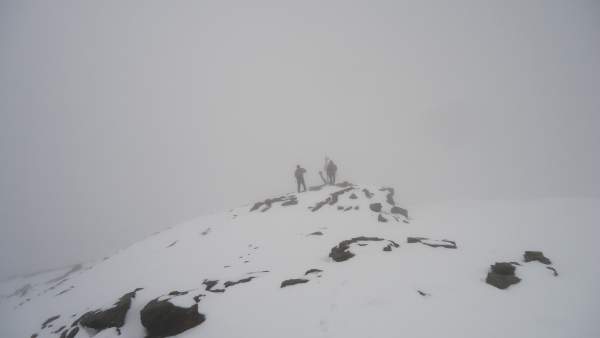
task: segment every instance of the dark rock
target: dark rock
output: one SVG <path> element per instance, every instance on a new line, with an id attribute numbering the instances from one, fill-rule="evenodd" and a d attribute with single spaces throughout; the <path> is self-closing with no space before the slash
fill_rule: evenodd
<path id="1" fill-rule="evenodd" d="M 131 301 L 135 296 L 136 292 L 142 289 L 137 289 L 122 296 L 111 308 L 104 310 L 97 309 L 83 314 L 79 320 L 80 325 L 100 331 L 112 327 L 118 328 L 124 325 L 127 312 L 131 305 Z"/>
<path id="2" fill-rule="evenodd" d="M 388 220 L 380 214 L 378 216 L 378 221 L 381 222 L 388 222 Z"/>
<path id="3" fill-rule="evenodd" d="M 355 210 L 359 210 L 359 206 L 355 206 L 354 209 Z"/>
<path id="4" fill-rule="evenodd" d="M 195 296 L 194 295 L 193 299 L 196 303 L 200 302 L 201 298 L 207 296 L 204 294 L 199 294 Z"/>
<path id="5" fill-rule="evenodd" d="M 552 271 L 554 276 L 556 276 L 554 277 L 558 276 L 558 273 L 556 269 L 552 267 L 545 267 L 548 269 Z"/>
<path id="6" fill-rule="evenodd" d="M 338 202 L 338 200 L 339 196 L 353 189 L 354 188 L 350 187 L 335 192 L 330 195 L 331 198 L 330 199 L 329 204 L 332 205 Z"/>
<path id="7" fill-rule="evenodd" d="M 428 296 L 429 294 L 424 292 L 420 290 L 417 290 L 418 293 L 422 296 Z"/>
<path id="8" fill-rule="evenodd" d="M 381 188 L 380 191 L 386 191 L 389 193 L 386 195 L 386 199 L 387 203 L 393 206 L 395 205 L 395 202 L 393 198 L 394 194 L 394 189 L 390 187 L 383 187 L 385 188 Z"/>
<path id="9" fill-rule="evenodd" d="M 59 296 L 64 294 L 70 291 L 74 288 L 74 286 L 70 286 L 70 287 L 64 290 L 63 290 L 54 296 Z"/>
<path id="10" fill-rule="evenodd" d="M 79 331 L 79 327 L 75 327 L 71 329 L 66 336 L 66 338 L 74 338 L 77 334 Z M 66 332 L 68 331 L 63 331 Z"/>
<path id="11" fill-rule="evenodd" d="M 516 268 L 515 266 L 509 263 L 507 263 L 503 262 L 499 263 L 498 262 L 493 265 L 491 265 L 491 271 L 498 274 L 505 275 L 514 275 Z"/>
<path id="12" fill-rule="evenodd" d="M 374 212 L 380 212 L 382 208 L 382 207 L 381 203 L 373 203 L 369 205 L 370 209 Z"/>
<path id="13" fill-rule="evenodd" d="M 335 192 L 333 193 L 328 197 L 324 200 L 317 203 L 311 209 L 310 207 L 311 211 L 316 212 L 326 204 L 333 205 L 338 202 L 338 197 L 344 193 L 353 189 L 354 188 L 350 187 Z"/>
<path id="14" fill-rule="evenodd" d="M 330 202 L 331 198 L 329 197 L 324 200 L 319 202 L 313 207 L 312 207 L 311 211 L 314 212 L 318 211 L 319 209 Z"/>
<path id="15" fill-rule="evenodd" d="M 287 201 L 286 200 L 283 204 L 282 202 L 282 206 L 286 206 L 297 205 L 298 203 L 297 199 L 291 199 Z"/>
<path id="16" fill-rule="evenodd" d="M 552 264 L 550 260 L 546 257 L 544 256 L 543 252 L 539 251 L 525 251 L 524 256 L 524 260 L 525 262 L 538 261 L 544 264 L 548 265 Z"/>
<path id="17" fill-rule="evenodd" d="M 349 206 L 345 208 L 344 211 L 347 211 L 352 210 L 353 207 L 351 206 Z"/>
<path id="18" fill-rule="evenodd" d="M 344 207 L 343 206 L 339 206 L 338 205 L 337 210 L 344 210 Z"/>
<path id="19" fill-rule="evenodd" d="M 390 211 L 394 214 L 398 214 L 402 215 L 406 217 L 408 217 L 408 215 L 407 210 L 396 206 L 393 206 Z"/>
<path id="20" fill-rule="evenodd" d="M 369 200 L 371 198 L 375 195 L 369 191 L 369 190 L 365 188 L 365 189 L 362 190 L 365 195 Z"/>
<path id="21" fill-rule="evenodd" d="M 148 332 L 147 338 L 159 338 L 173 336 L 199 325 L 205 321 L 206 316 L 198 312 L 198 304 L 195 304 L 188 308 L 179 307 L 166 300 L 159 301 L 158 299 L 154 299 L 147 304 L 140 312 L 141 322 Z"/>
<path id="22" fill-rule="evenodd" d="M 56 330 L 55 331 L 51 331 L 53 332 L 51 333 L 58 334 L 66 328 L 66 326 L 64 325 L 62 326 Z"/>
<path id="23" fill-rule="evenodd" d="M 516 284 L 520 282 L 520 278 L 517 277 L 512 275 L 504 275 L 492 272 L 489 272 L 486 278 L 486 283 L 496 287 L 497 288 L 501 289 L 505 289 L 509 287 L 511 285 Z"/>
<path id="24" fill-rule="evenodd" d="M 305 272 L 305 276 L 306 275 L 313 273 L 318 273 L 322 272 L 322 270 L 314 268 L 312 269 L 310 269 Z"/>
<path id="25" fill-rule="evenodd" d="M 231 286 L 237 285 L 237 284 L 250 282 L 251 280 L 255 278 L 256 277 L 246 277 L 248 278 L 244 278 L 237 281 L 226 281 L 224 284 L 225 288 L 227 288 Z"/>
<path id="26" fill-rule="evenodd" d="M 353 193 L 348 197 L 351 199 L 356 199 L 359 197 L 354 193 Z"/>
<path id="27" fill-rule="evenodd" d="M 189 291 L 172 291 L 167 295 L 172 296 L 178 296 L 185 295 L 189 293 Z"/>
<path id="28" fill-rule="evenodd" d="M 73 338 L 76 336 L 79 331 L 79 327 L 74 327 L 69 331 L 70 330 L 65 330 L 61 333 L 60 338 Z"/>
<path id="29" fill-rule="evenodd" d="M 309 236 L 321 236 L 324 234 L 320 231 L 315 231 L 317 232 L 310 233 Z"/>
<path id="30" fill-rule="evenodd" d="M 390 240 L 390 243 L 383 248 L 383 251 L 392 251 L 393 248 L 398 248 L 399 246 L 399 244 L 395 242 Z"/>
<path id="31" fill-rule="evenodd" d="M 376 237 L 369 237 L 359 236 L 361 237 L 356 237 L 349 240 L 345 240 L 341 242 L 336 246 L 332 248 L 329 255 L 334 261 L 339 262 L 347 260 L 355 256 L 351 251 L 350 253 L 349 249 L 350 245 L 354 243 L 369 241 L 383 241 L 384 239 Z"/>
<path id="32" fill-rule="evenodd" d="M 169 248 L 173 246 L 177 243 L 177 240 L 173 242 L 166 247 Z"/>
<path id="33" fill-rule="evenodd" d="M 204 286 L 205 284 L 205 290 L 210 292 L 217 293 L 222 293 L 226 291 L 223 289 L 213 289 L 214 286 L 218 284 L 219 281 L 217 280 L 204 280 L 203 283 Z"/>
<path id="34" fill-rule="evenodd" d="M 418 243 L 431 247 L 435 248 L 440 247 L 451 249 L 457 249 L 457 247 L 456 242 L 450 240 L 446 240 L 446 239 L 439 241 L 445 243 L 431 243 L 425 242 L 430 239 L 423 237 L 407 237 L 407 243 Z"/>
<path id="35" fill-rule="evenodd" d="M 265 202 L 256 202 L 250 210 L 251 212 L 256 210 L 260 208 L 264 203 Z"/>
<path id="36" fill-rule="evenodd" d="M 36 338 L 39 336 L 37 335 L 39 334 L 35 333 L 33 334 L 32 334 L 30 338 Z"/>
<path id="37" fill-rule="evenodd" d="M 294 285 L 299 284 L 306 283 L 310 280 L 306 279 L 289 279 L 282 282 L 280 288 L 284 288 L 285 287 Z"/>
<path id="38" fill-rule="evenodd" d="M 61 317 L 59 316 L 61 315 L 56 315 L 47 319 L 47 320 L 42 323 L 41 328 L 42 330 L 46 328 L 52 322 Z"/>
<path id="39" fill-rule="evenodd" d="M 521 264 L 517 262 L 512 261 L 508 263 L 510 263 L 510 264 L 518 266 L 521 266 Z"/>
<path id="40" fill-rule="evenodd" d="M 493 265 L 491 265 L 491 269 L 486 278 L 486 283 L 487 283 L 500 289 L 505 289 L 514 284 L 518 283 L 522 280 L 515 276 L 515 272 L 516 268 L 513 264 L 504 262 L 498 263 L 498 262 Z"/>

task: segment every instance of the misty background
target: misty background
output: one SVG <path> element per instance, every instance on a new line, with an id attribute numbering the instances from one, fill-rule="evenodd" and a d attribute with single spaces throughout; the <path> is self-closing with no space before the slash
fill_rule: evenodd
<path id="1" fill-rule="evenodd" d="M 599 198 L 600 89 L 600 1 L 467 1 L 463 2 L 339 1 L 33 1 L 1 0 L 0 7 L 0 278 L 102 257 L 162 229 L 200 215 L 224 210 L 296 189 L 292 171 L 297 163 L 308 169 L 307 185 L 320 184 L 318 173 L 328 155 L 339 165 L 339 180 L 393 186 L 402 205 L 462 199 Z"/>

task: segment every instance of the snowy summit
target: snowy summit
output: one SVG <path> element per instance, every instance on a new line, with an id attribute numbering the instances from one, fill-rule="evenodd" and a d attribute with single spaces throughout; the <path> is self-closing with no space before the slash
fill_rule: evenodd
<path id="1" fill-rule="evenodd" d="M 600 274 L 596 246 L 598 201 L 586 200 L 561 200 L 473 202 L 410 208 L 402 204 L 400 193 L 391 188 L 342 184 L 314 187 L 302 194 L 291 193 L 264 199 L 218 214 L 205 216 L 152 235 L 101 261 L 5 281 L 0 284 L 0 338 L 38 337 L 77 338 L 142 337 L 220 338 L 257 337 L 263 338 L 370 337 L 600 337 L 600 327 L 597 323 L 597 278 Z M 572 233 L 571 223 L 576 222 L 578 233 Z"/>

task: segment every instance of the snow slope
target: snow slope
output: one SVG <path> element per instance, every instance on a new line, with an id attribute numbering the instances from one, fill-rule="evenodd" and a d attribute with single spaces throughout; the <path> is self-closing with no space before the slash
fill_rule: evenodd
<path id="1" fill-rule="evenodd" d="M 148 237 L 102 261 L 86 264 L 78 269 L 51 272 L 26 278 L 14 279 L 0 284 L 0 337 L 58 337 L 68 330 L 60 327 L 81 327 L 75 337 L 144 337 L 146 332 L 140 320 L 140 311 L 151 300 L 174 291 L 189 291 L 186 295 L 172 296 L 170 301 L 177 306 L 188 307 L 196 303 L 194 296 L 199 296 L 198 311 L 207 317 L 202 324 L 176 335 L 183 338 L 296 337 L 491 337 L 600 337 L 600 289 L 597 280 L 600 275 L 598 248 L 600 200 L 557 200 L 466 202 L 408 208 L 409 218 L 391 213 L 390 192 L 376 187 L 353 186 L 349 188 L 329 187 L 300 194 L 287 194 L 269 207 L 263 204 L 253 211 L 254 203 L 219 214 L 202 217 Z M 72 323 L 87 311 L 109 307 L 125 294 L 141 287 L 133 299 L 123 327 L 96 331 Z M 502 291 L 484 282 L 491 263 L 519 261 L 516 272 L 521 282 Z M 354 257 L 338 263 L 329 257 L 330 250 L 341 242 L 359 236 L 378 237 L 384 241 L 361 241 L 349 245 Z M 557 277 L 540 262 L 522 262 L 525 250 L 542 250 L 558 273 Z M 407 242 L 407 237 L 428 237 L 428 244 L 456 243 L 456 249 Z M 305 278 L 309 282 L 281 288 L 282 280 Z M 210 290 L 202 283 L 206 280 L 219 281 Z M 225 287 L 225 281 L 235 282 L 250 277 L 249 281 Z M 42 329 L 42 323 L 55 315 L 61 315 Z M 371 210 L 373 202 L 382 204 L 381 212 Z M 400 245 L 384 251 L 390 240 Z M 334 202 L 331 194 L 345 189 Z M 306 271 L 314 268 L 323 271 L 305 275 Z M 322 201 L 330 202 L 312 211 Z M 388 222 L 377 220 L 381 214 Z"/>

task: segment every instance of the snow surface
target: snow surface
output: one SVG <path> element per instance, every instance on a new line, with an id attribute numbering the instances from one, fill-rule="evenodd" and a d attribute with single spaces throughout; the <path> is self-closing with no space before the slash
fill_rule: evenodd
<path id="1" fill-rule="evenodd" d="M 289 337 L 478 337 L 600 337 L 600 308 L 599 220 L 600 200 L 477 201 L 408 207 L 409 219 L 391 213 L 385 192 L 376 187 L 365 187 L 376 195 L 368 199 L 359 186 L 341 195 L 337 203 L 312 212 L 309 208 L 342 188 L 330 187 L 298 194 L 298 205 L 282 206 L 279 201 L 266 211 L 250 211 L 253 203 L 227 212 L 198 218 L 144 239 L 102 261 L 87 264 L 59 281 L 46 282 L 67 273 L 68 269 L 3 282 L 0 287 L 0 337 L 59 337 L 53 331 L 64 325 L 68 327 L 85 312 L 110 306 L 126 293 L 142 287 L 133 300 L 120 337 L 114 328 L 96 333 L 95 338 L 123 337 L 140 338 L 146 336 L 138 313 L 149 301 L 173 291 L 190 291 L 186 295 L 170 297 L 175 305 L 188 307 L 194 304 L 193 296 L 203 294 L 198 311 L 206 315 L 206 322 L 176 336 L 184 338 Z M 484 283 L 491 263 L 518 261 L 516 273 L 523 281 L 503 291 Z M 388 241 L 356 243 L 349 246 L 355 257 L 338 263 L 328 257 L 330 250 L 340 242 L 357 236 L 373 236 L 395 241 L 401 246 L 390 251 L 382 251 Z M 557 277 L 540 262 L 523 263 L 523 253 L 527 250 L 542 250 L 559 273 Z M 435 248 L 405 241 L 409 237 L 427 237 L 430 244 L 439 244 L 446 240 L 456 241 L 457 249 Z M 248 282 L 230 286 L 222 293 L 207 292 L 203 280 L 219 280 L 214 289 L 222 289 L 226 281 L 236 281 L 251 276 L 256 277 Z M 378 213 L 370 211 L 369 203 L 381 202 L 386 223 L 378 222 Z M 308 283 L 280 288 L 281 281 L 293 278 L 307 278 Z M 24 296 L 11 295 L 27 283 L 32 287 Z M 41 324 L 54 314 L 61 316 L 42 331 Z M 96 332 L 82 329 L 76 337 L 87 338 Z M 321 273 L 304 275 L 311 268 L 322 269 Z M 349 211 L 338 210 L 337 206 L 354 207 Z M 348 198 L 353 191 L 359 198 Z M 319 230 L 323 235 L 308 235 Z"/>

